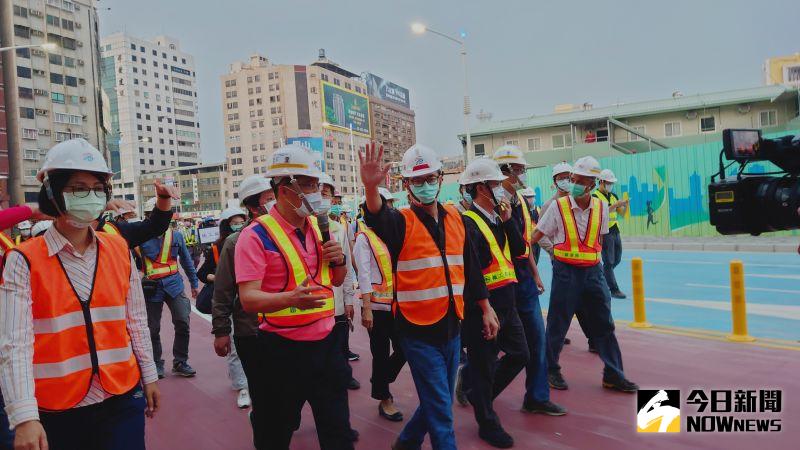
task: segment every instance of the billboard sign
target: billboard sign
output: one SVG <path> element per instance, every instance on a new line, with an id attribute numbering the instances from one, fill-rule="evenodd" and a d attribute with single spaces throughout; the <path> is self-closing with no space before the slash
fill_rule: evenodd
<path id="1" fill-rule="evenodd" d="M 287 139 L 287 144 L 291 144 L 296 143 L 304 147 L 315 155 L 317 160 L 317 166 L 321 171 L 325 171 L 325 162 L 323 154 L 323 139 L 320 137 L 291 137 Z"/>
<path id="2" fill-rule="evenodd" d="M 323 121 L 327 122 L 331 128 L 337 128 L 349 131 L 352 125 L 353 133 L 360 136 L 370 137 L 370 126 L 369 101 L 367 96 L 353 91 L 344 89 L 327 82 L 322 82 L 323 102 L 322 106 L 323 116 Z"/>
<path id="3" fill-rule="evenodd" d="M 404 107 L 410 110 L 409 90 L 386 80 L 374 74 L 366 73 L 366 83 L 369 95 Z"/>

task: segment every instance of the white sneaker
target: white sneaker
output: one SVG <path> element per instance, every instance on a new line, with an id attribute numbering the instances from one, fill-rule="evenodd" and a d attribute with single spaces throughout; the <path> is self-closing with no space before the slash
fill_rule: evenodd
<path id="1" fill-rule="evenodd" d="M 251 406 L 251 399 L 249 393 L 247 389 L 243 389 L 239 391 L 237 402 L 237 406 L 242 409 L 247 408 Z"/>

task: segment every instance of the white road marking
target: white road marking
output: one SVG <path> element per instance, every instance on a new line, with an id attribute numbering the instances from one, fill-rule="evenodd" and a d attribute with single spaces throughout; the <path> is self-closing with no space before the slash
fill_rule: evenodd
<path id="1" fill-rule="evenodd" d="M 754 291 L 775 292 L 779 293 L 800 294 L 800 290 L 779 289 L 771 288 L 746 287 L 746 291 Z M 685 286 L 692 287 L 706 288 L 725 289 L 729 289 L 730 286 L 726 285 L 703 284 L 695 283 L 686 283 Z"/>
<path id="2" fill-rule="evenodd" d="M 754 277 L 758 278 L 779 279 L 800 280 L 800 275 L 778 274 L 751 274 L 745 273 L 746 276 Z"/>
<path id="3" fill-rule="evenodd" d="M 715 262 L 711 261 L 685 260 L 655 259 L 644 257 L 642 257 L 644 264 L 651 263 L 685 264 L 702 265 L 722 265 L 726 266 L 730 263 L 726 261 L 719 261 Z M 796 268 L 800 269 L 800 265 L 794 264 L 775 264 L 753 263 L 749 263 L 745 261 L 744 263 L 745 269 L 748 267 L 758 267 L 781 268 Z M 630 261 L 630 258 L 625 258 L 624 261 Z"/>
<path id="4" fill-rule="evenodd" d="M 751 303 L 747 305 L 747 311 L 748 315 L 756 315 L 780 318 L 800 321 L 800 306 Z M 725 311 L 730 311 L 731 307 L 730 302 L 723 301 L 696 300 L 661 298 L 646 298 L 647 301 L 693 307 Z"/>

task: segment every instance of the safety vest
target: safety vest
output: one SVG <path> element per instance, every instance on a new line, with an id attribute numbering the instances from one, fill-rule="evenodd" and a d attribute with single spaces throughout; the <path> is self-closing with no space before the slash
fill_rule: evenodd
<path id="1" fill-rule="evenodd" d="M 371 252 L 378 266 L 381 277 L 381 282 L 377 284 L 372 283 L 373 292 L 371 302 L 383 305 L 384 310 L 386 306 L 391 305 L 393 297 L 393 278 L 391 258 L 387 247 L 383 241 L 362 221 L 357 221 L 358 233 L 364 235 L 368 241 Z"/>
<path id="2" fill-rule="evenodd" d="M 616 202 L 618 199 L 616 195 L 610 192 L 609 192 L 607 196 L 598 189 L 594 191 L 593 195 L 600 199 L 610 207 L 612 201 Z M 619 226 L 618 219 L 618 214 L 616 210 L 612 211 L 609 211 L 608 219 L 609 221 L 609 228 L 613 228 L 615 226 Z"/>
<path id="3" fill-rule="evenodd" d="M 401 251 L 398 257 L 395 280 L 396 299 L 395 314 L 398 309 L 406 319 L 412 323 L 424 326 L 436 323 L 446 315 L 451 301 L 455 303 L 456 315 L 462 320 L 464 307 L 463 295 L 465 278 L 463 253 L 465 242 L 465 231 L 462 219 L 454 206 L 442 205 L 447 214 L 439 219 L 444 221 L 445 249 L 441 251 L 424 225 L 410 208 L 400 210 L 405 220 L 405 236 Z"/>
<path id="4" fill-rule="evenodd" d="M 190 228 L 186 228 L 184 236 L 185 242 L 187 246 L 192 246 L 196 244 L 196 239 L 194 231 L 194 229 Z"/>
<path id="5" fill-rule="evenodd" d="M 503 249 L 501 250 L 496 238 L 486 222 L 475 212 L 471 210 L 463 213 L 466 216 L 471 218 L 476 224 L 486 240 L 489 246 L 492 257 L 492 261 L 488 267 L 482 270 L 486 287 L 491 290 L 499 288 L 517 282 L 515 270 L 511 261 L 509 245 L 507 238 Z"/>
<path id="6" fill-rule="evenodd" d="M 178 265 L 176 259 L 173 259 L 171 253 L 171 247 L 173 236 L 173 232 L 170 228 L 164 235 L 158 258 L 153 260 L 144 256 L 145 270 L 145 276 L 150 279 L 155 280 L 163 278 L 178 273 Z"/>
<path id="7" fill-rule="evenodd" d="M 524 227 L 523 234 L 523 238 L 526 243 L 525 252 L 517 258 L 526 259 L 529 257 L 530 249 L 530 245 L 536 225 L 532 218 L 525 199 L 523 195 L 517 191 L 517 195 L 521 211 L 522 211 Z"/>
<path id="8" fill-rule="evenodd" d="M 102 231 L 109 234 L 116 235 L 121 235 L 117 226 L 109 222 L 105 222 L 102 228 Z"/>
<path id="9" fill-rule="evenodd" d="M 212 244 L 211 248 L 215 265 L 218 264 L 219 258 L 219 252 L 218 248 L 216 244 Z"/>
<path id="10" fill-rule="evenodd" d="M 16 247 L 16 243 L 10 239 L 5 233 L 0 232 L 0 248 L 3 252 L 3 254 L 7 254 L 11 250 Z"/>
<path id="11" fill-rule="evenodd" d="M 580 240 L 576 221 L 571 208 L 570 197 L 560 197 L 557 201 L 564 227 L 565 241 L 554 246 L 553 253 L 556 260 L 578 267 L 590 267 L 599 264 L 601 257 L 602 246 L 600 242 L 600 231 L 602 219 L 602 203 L 598 198 L 590 197 L 590 204 L 591 210 L 584 241 Z"/>
<path id="12" fill-rule="evenodd" d="M 259 315 L 270 325 L 283 328 L 306 326 L 322 319 L 332 317 L 334 313 L 334 298 L 329 265 L 322 261 L 322 236 L 315 217 L 308 217 L 314 234 L 316 249 L 318 257 L 317 266 L 313 276 L 304 259 L 300 255 L 300 250 L 289 237 L 275 218 L 266 213 L 255 220 L 265 229 L 280 252 L 284 260 L 289 273 L 286 286 L 282 291 L 286 292 L 294 289 L 308 277 L 310 280 L 309 284 L 318 287 L 312 294 L 326 296 L 322 307 L 303 310 L 293 307 L 285 308 L 281 310 Z"/>
<path id="13" fill-rule="evenodd" d="M 52 411 L 61 411 L 71 409 L 85 398 L 94 374 L 98 376 L 101 387 L 107 394 L 118 395 L 126 393 L 139 383 L 141 376 L 138 364 L 132 350 L 126 317 L 126 300 L 130 285 L 129 280 L 131 268 L 127 243 L 122 237 L 101 233 L 97 237 L 97 272 L 94 277 L 90 300 L 82 303 L 75 293 L 70 281 L 57 256 L 49 256 L 45 238 L 39 237 L 27 241 L 14 250 L 22 253 L 29 262 L 33 325 L 33 372 L 36 399 L 40 408 Z"/>

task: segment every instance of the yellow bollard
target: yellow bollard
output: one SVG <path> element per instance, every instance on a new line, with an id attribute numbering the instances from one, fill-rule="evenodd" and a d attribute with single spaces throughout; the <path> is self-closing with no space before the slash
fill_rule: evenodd
<path id="1" fill-rule="evenodd" d="M 643 275 L 643 263 L 641 257 L 634 257 L 631 262 L 632 268 L 633 300 L 634 320 L 629 326 L 636 328 L 649 328 L 653 326 L 646 321 L 645 301 Z"/>
<path id="2" fill-rule="evenodd" d="M 726 337 L 731 341 L 742 342 L 751 342 L 756 339 L 748 335 L 747 326 L 746 300 L 744 278 L 743 263 L 739 260 L 732 260 L 730 263 L 730 278 L 731 300 L 732 326 L 733 332 Z"/>

